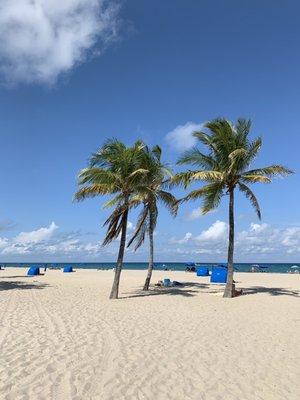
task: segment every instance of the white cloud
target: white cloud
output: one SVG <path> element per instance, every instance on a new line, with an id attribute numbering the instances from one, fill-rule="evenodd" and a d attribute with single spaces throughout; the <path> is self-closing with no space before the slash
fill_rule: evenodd
<path id="1" fill-rule="evenodd" d="M 38 243 L 42 241 L 50 239 L 54 232 L 58 227 L 53 221 L 48 227 L 43 227 L 37 230 L 29 232 L 22 232 L 17 235 L 15 239 L 15 242 L 19 244 L 36 243 Z"/>
<path id="2" fill-rule="evenodd" d="M 199 124 L 192 122 L 188 122 L 184 125 L 179 125 L 173 130 L 168 133 L 165 138 L 169 145 L 179 151 L 184 151 L 192 147 L 196 144 L 196 139 L 192 135 L 193 131 L 197 131 L 203 128 L 203 124 Z"/>
<path id="3" fill-rule="evenodd" d="M 222 221 L 219 221 L 219 220 L 214 223 L 206 230 L 205 230 L 199 235 L 198 235 L 196 239 L 200 241 L 212 241 L 225 240 L 227 237 L 228 228 L 228 224 Z"/>
<path id="4" fill-rule="evenodd" d="M 255 223 L 251 223 L 250 228 L 251 231 L 258 232 L 262 232 L 268 228 L 268 224 L 264 223 L 260 224 Z"/>
<path id="5" fill-rule="evenodd" d="M 173 239 L 175 238 L 170 239 L 170 243 L 176 243 L 181 244 L 189 242 L 192 238 L 193 234 L 189 232 L 188 231 L 182 239 Z"/>
<path id="6" fill-rule="evenodd" d="M 202 208 L 201 207 L 197 207 L 199 208 L 196 208 L 187 213 L 186 218 L 188 220 L 193 220 L 198 219 L 204 216 L 202 212 Z M 204 215 L 212 214 L 217 212 L 217 210 L 213 210 L 209 212 Z"/>
<path id="7" fill-rule="evenodd" d="M 68 71 L 85 59 L 89 50 L 93 50 L 97 44 L 99 53 L 101 44 L 102 49 L 115 37 L 118 23 L 117 13 L 118 9 L 115 2 L 111 2 L 108 6 L 106 0 L 2 0 L 0 7 L 0 68 L 8 82 L 23 82 L 30 83 L 34 82 L 47 83 L 53 83 L 59 75 Z"/>
<path id="8" fill-rule="evenodd" d="M 127 226 L 127 230 L 130 231 L 134 230 L 135 228 L 134 224 L 132 222 L 128 221 Z"/>

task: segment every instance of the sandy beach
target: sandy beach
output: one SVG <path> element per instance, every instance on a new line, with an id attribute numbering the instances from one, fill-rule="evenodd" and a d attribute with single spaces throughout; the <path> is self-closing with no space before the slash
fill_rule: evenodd
<path id="1" fill-rule="evenodd" d="M 120 300 L 109 301 L 108 297 L 113 277 L 113 271 L 79 270 L 70 274 L 64 274 L 60 271 L 48 270 L 45 275 L 34 277 L 25 277 L 25 269 L 11 268 L 0 272 L 0 307 L 1 311 L 0 334 L 1 357 L 0 368 L 0 398 L 4 400 L 89 400 L 146 400 L 182 399 L 201 400 L 295 400 L 300 398 L 300 303 L 299 299 L 300 275 L 262 274 L 236 273 L 237 288 L 244 288 L 245 295 L 234 299 L 223 299 L 220 294 L 221 287 L 209 285 L 209 279 L 182 272 L 154 272 L 153 282 L 165 277 L 186 283 L 183 288 L 157 289 L 152 288 L 148 295 L 140 291 L 146 271 L 122 271 Z"/>

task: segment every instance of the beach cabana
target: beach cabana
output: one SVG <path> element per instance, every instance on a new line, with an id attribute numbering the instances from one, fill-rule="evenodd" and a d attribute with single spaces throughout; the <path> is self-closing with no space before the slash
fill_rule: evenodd
<path id="1" fill-rule="evenodd" d="M 28 269 L 27 274 L 29 276 L 35 276 L 40 274 L 40 272 L 39 267 L 35 266 L 32 266 Z"/>
<path id="2" fill-rule="evenodd" d="M 218 267 L 214 267 L 212 270 L 212 272 L 210 282 L 212 283 L 216 283 L 225 284 L 227 279 L 227 268 L 222 266 Z"/>
<path id="3" fill-rule="evenodd" d="M 209 268 L 207 267 L 197 267 L 197 276 L 209 276 Z"/>
<path id="4" fill-rule="evenodd" d="M 73 270 L 72 266 L 64 266 L 63 271 L 64 273 L 68 273 L 73 272 Z"/>

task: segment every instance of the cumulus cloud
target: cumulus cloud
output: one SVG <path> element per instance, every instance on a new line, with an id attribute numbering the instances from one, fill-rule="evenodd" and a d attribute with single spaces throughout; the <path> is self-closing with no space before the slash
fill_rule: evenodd
<path id="1" fill-rule="evenodd" d="M 40 260 L 79 260 L 94 261 L 98 260 L 109 261 L 115 261 L 119 245 L 118 241 L 114 241 L 108 246 L 103 247 L 97 235 L 92 240 L 90 234 L 78 232 L 61 233 L 54 221 L 47 226 L 39 228 L 30 232 L 22 232 L 13 237 L 0 237 L 0 254 L 3 259 L 15 261 Z M 235 252 L 237 261 L 254 262 L 262 262 L 283 261 L 298 262 L 300 254 L 300 226 L 277 228 L 267 224 L 251 224 L 247 229 L 240 231 L 236 230 Z M 217 220 L 206 229 L 197 233 L 187 232 L 180 237 L 169 238 L 169 234 L 160 232 L 156 240 L 156 258 L 162 260 L 183 260 L 190 259 L 190 256 L 199 256 L 200 260 L 216 262 L 226 259 L 228 238 L 228 224 L 224 221 Z M 141 247 L 138 252 L 133 255 L 133 249 L 126 249 L 127 259 L 145 261 L 148 256 L 148 245 Z"/>
<path id="2" fill-rule="evenodd" d="M 199 124 L 192 122 L 188 122 L 184 125 L 179 125 L 173 130 L 167 133 L 165 138 L 168 144 L 175 149 L 179 151 L 184 151 L 192 147 L 196 144 L 196 138 L 193 137 L 192 134 L 195 131 L 201 130 L 203 128 L 203 124 Z"/>
<path id="3" fill-rule="evenodd" d="M 205 230 L 199 235 L 198 235 L 196 239 L 200 241 L 209 241 L 226 240 L 227 236 L 228 228 L 228 224 L 222 221 L 219 221 L 219 220 L 214 223 L 206 230 Z"/>
<path id="4" fill-rule="evenodd" d="M 200 207 L 193 209 L 186 214 L 186 219 L 191 221 L 194 220 L 198 219 L 202 217 L 203 217 L 203 215 L 202 208 Z M 206 214 L 206 215 L 215 213 L 218 210 L 213 210 L 207 213 Z"/>
<path id="5" fill-rule="evenodd" d="M 300 227 L 292 227 L 279 229 L 265 223 L 259 224 L 251 223 L 248 229 L 236 232 L 235 249 L 236 259 L 240 261 L 253 262 L 265 261 L 269 262 L 274 261 L 289 261 L 293 260 L 297 261 L 300 254 Z M 204 254 L 208 256 L 212 262 L 220 258 L 226 258 L 227 253 L 228 233 L 228 224 L 223 221 L 215 221 L 208 229 L 204 230 L 198 235 L 193 234 L 189 232 L 182 238 L 171 238 L 170 244 L 177 244 L 177 248 L 170 248 L 170 253 L 174 252 L 182 257 L 190 255 Z"/>
<path id="6" fill-rule="evenodd" d="M 170 239 L 170 243 L 176 243 L 181 244 L 189 242 L 192 238 L 193 234 L 189 232 L 188 231 L 182 239 L 178 239 L 172 238 Z"/>
<path id="7" fill-rule="evenodd" d="M 105 0 L 2 0 L 0 6 L 0 69 L 6 80 L 10 82 L 21 82 L 30 83 L 34 82 L 45 83 L 53 83 L 59 75 L 68 71 L 77 64 L 85 60 L 88 52 L 96 49 L 99 54 L 109 42 L 117 36 L 118 18 L 118 8 L 115 2 L 109 3 Z"/>
<path id="8" fill-rule="evenodd" d="M 22 232 L 17 235 L 15 239 L 15 242 L 21 244 L 34 243 L 38 243 L 45 240 L 50 239 L 53 234 L 58 227 L 53 221 L 48 227 L 43 227 L 37 230 L 32 231 L 28 232 Z"/>

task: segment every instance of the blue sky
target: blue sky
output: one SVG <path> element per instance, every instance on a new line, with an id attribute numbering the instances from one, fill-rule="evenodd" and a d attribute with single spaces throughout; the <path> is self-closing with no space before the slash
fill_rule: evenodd
<path id="1" fill-rule="evenodd" d="M 253 120 L 253 136 L 263 135 L 263 148 L 255 165 L 284 164 L 297 171 L 293 177 L 275 181 L 272 185 L 255 187 L 263 213 L 263 220 L 260 224 L 247 202 L 238 195 L 236 212 L 237 228 L 237 261 L 285 261 L 296 262 L 300 261 L 299 158 L 300 137 L 299 133 L 300 59 L 299 51 L 300 29 L 298 18 L 300 7 L 298 2 L 222 0 L 214 1 L 150 1 L 136 0 L 106 3 L 101 0 L 40 1 L 38 5 L 21 0 L 17 6 L 4 0 L 0 21 L 1 44 L 0 49 L 0 128 L 1 140 L 0 175 L 2 186 L 0 204 L 0 260 L 5 261 L 115 261 L 118 242 L 105 249 L 99 246 L 105 232 L 101 226 L 108 212 L 101 209 L 102 199 L 91 200 L 78 204 L 71 202 L 76 186 L 76 173 L 84 167 L 89 156 L 109 137 L 116 137 L 130 144 L 138 138 L 163 147 L 164 159 L 174 166 L 181 149 L 189 143 L 191 130 L 212 118 L 222 116 L 234 120 L 242 115 Z M 162 208 L 156 235 L 158 261 L 221 261 L 226 257 L 227 201 L 226 196 L 219 210 L 205 217 L 198 212 L 200 204 L 191 203 L 183 207 L 177 219 L 173 220 Z M 147 246 L 135 254 L 130 251 L 125 255 L 128 261 L 147 260 Z M 130 230 L 134 228 L 135 214 L 130 216 Z"/>

